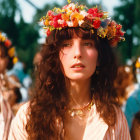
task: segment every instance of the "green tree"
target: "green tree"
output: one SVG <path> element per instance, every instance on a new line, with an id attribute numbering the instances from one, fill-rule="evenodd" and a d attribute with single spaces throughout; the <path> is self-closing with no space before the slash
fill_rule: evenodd
<path id="1" fill-rule="evenodd" d="M 114 8 L 115 13 L 114 15 L 114 19 L 119 22 L 119 23 L 123 25 L 123 28 L 126 33 L 125 35 L 126 41 L 120 44 L 118 48 L 118 50 L 120 53 L 122 57 L 123 63 L 128 58 L 136 57 L 139 53 L 140 55 L 140 49 L 138 49 L 140 44 L 138 41 L 137 41 L 140 36 L 140 32 L 138 32 L 138 22 L 140 22 L 140 18 L 138 18 L 138 12 L 140 9 L 140 7 L 137 5 L 140 5 L 140 4 L 139 0 L 120 0 L 121 4 L 122 2 L 121 6 Z"/>
<path id="2" fill-rule="evenodd" d="M 31 71 L 32 67 L 33 58 L 36 51 L 37 45 L 38 47 L 37 39 L 39 38 L 39 34 L 38 32 L 39 26 L 38 28 L 37 24 L 31 23 L 32 24 L 27 23 L 24 21 L 21 13 L 20 6 L 18 5 L 16 0 L 0 0 L 0 30 L 6 33 L 10 39 L 11 39 L 16 48 L 18 57 L 20 61 L 24 62 L 27 67 L 27 71 Z M 20 19 L 18 23 L 15 21 L 16 14 L 18 13 L 20 17 Z"/>

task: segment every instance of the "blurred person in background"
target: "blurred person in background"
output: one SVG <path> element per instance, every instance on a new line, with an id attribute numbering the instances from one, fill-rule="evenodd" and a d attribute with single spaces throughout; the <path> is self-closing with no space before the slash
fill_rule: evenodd
<path id="1" fill-rule="evenodd" d="M 29 88 L 32 82 L 32 80 L 29 74 L 28 75 L 25 71 L 25 68 L 26 66 L 23 62 L 19 61 L 14 65 L 13 69 L 12 69 L 6 73 L 9 75 L 14 75 L 18 78 L 20 82 L 23 86 L 24 87 L 27 89 Z"/>
<path id="2" fill-rule="evenodd" d="M 140 111 L 138 112 L 137 112 L 135 116 L 132 124 L 131 131 L 130 130 L 131 134 L 130 132 L 131 136 L 131 139 L 134 140 L 140 140 Z"/>
<path id="3" fill-rule="evenodd" d="M 15 55 L 15 49 L 12 45 L 11 41 L 7 38 L 5 33 L 0 32 L 0 139 L 5 140 L 7 140 L 9 132 L 9 130 L 12 118 L 13 118 L 13 115 L 12 110 L 9 103 L 5 98 L 4 96 L 5 96 L 4 92 L 7 91 L 8 91 L 9 87 L 8 86 L 8 77 L 6 73 L 6 71 L 12 68 L 14 64 L 18 61 L 17 57 Z M 12 93 L 8 93 L 6 95 L 10 94 Z M 12 104 L 12 101 L 11 102 Z"/>
<path id="4" fill-rule="evenodd" d="M 8 97 L 6 98 L 10 99 L 7 101 L 11 103 L 9 103 L 11 106 L 12 110 L 14 114 L 15 115 L 21 105 L 25 103 L 24 99 L 23 101 L 24 96 L 23 98 L 23 92 L 22 94 L 21 89 L 22 85 L 20 83 L 18 78 L 14 75 L 10 75 L 9 77 L 8 75 L 8 85 L 9 89 L 8 87 L 9 90 L 6 92 L 10 91 L 11 93 L 12 94 L 8 93 L 7 95 Z"/>
<path id="5" fill-rule="evenodd" d="M 132 140 L 140 140 L 140 109 L 139 107 L 139 112 L 136 113 L 134 118 L 133 121 L 131 131 L 131 136 Z M 140 89 L 140 62 L 140 57 L 138 57 L 135 64 L 136 77 L 138 85 L 139 88 Z M 140 90 L 139 90 L 138 93 L 140 99 Z M 139 103 L 140 105 L 140 102 Z"/>
<path id="6" fill-rule="evenodd" d="M 35 69 L 36 72 L 37 68 L 40 64 L 42 57 L 40 53 L 41 52 L 37 52 L 34 57 L 33 62 Z"/>
<path id="7" fill-rule="evenodd" d="M 129 128 L 130 130 L 131 128 L 133 119 L 134 119 L 135 114 L 139 111 L 140 111 L 140 57 L 138 57 L 135 63 L 135 67 L 136 83 L 134 85 L 135 87 L 132 93 L 131 92 L 131 96 L 127 99 L 126 104 L 124 110 L 125 115 L 128 122 Z"/>
<path id="8" fill-rule="evenodd" d="M 118 69 L 117 73 L 117 77 L 114 83 L 115 88 L 118 95 L 118 101 L 119 105 L 122 109 L 124 112 L 124 109 L 126 101 L 133 91 L 134 89 L 134 78 L 132 70 L 132 67 L 125 65 L 123 66 L 119 66 Z"/>

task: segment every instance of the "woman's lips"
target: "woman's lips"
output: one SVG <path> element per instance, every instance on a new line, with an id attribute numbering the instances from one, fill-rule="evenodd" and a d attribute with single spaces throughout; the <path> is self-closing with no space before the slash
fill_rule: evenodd
<path id="1" fill-rule="evenodd" d="M 79 71 L 84 69 L 85 67 L 82 63 L 78 63 L 71 66 L 71 68 L 75 71 Z"/>

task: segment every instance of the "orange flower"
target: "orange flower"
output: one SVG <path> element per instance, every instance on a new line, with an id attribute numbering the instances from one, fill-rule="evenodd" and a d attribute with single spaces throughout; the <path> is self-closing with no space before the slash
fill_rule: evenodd
<path id="1" fill-rule="evenodd" d="M 13 47 L 8 50 L 8 54 L 11 58 L 12 57 L 15 55 L 15 48 Z"/>
<path id="2" fill-rule="evenodd" d="M 69 15 L 65 14 L 62 14 L 62 19 L 66 21 L 70 20 L 69 19 Z"/>
<path id="3" fill-rule="evenodd" d="M 75 19 L 77 19 L 77 21 L 85 19 L 83 18 L 85 17 L 77 12 L 75 12 L 71 17 L 72 21 Z"/>
<path id="4" fill-rule="evenodd" d="M 18 62 L 18 58 L 16 57 L 14 57 L 13 60 L 13 64 L 17 63 Z"/>
<path id="5" fill-rule="evenodd" d="M 47 20 L 45 20 L 44 23 L 45 26 L 48 26 L 49 25 L 49 21 Z"/>
<path id="6" fill-rule="evenodd" d="M 77 27 L 78 25 L 78 21 L 75 19 L 73 22 L 73 27 Z"/>

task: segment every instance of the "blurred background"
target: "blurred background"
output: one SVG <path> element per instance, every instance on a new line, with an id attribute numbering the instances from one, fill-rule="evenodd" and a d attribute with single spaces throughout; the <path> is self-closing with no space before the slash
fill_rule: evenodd
<path id="1" fill-rule="evenodd" d="M 43 43 L 45 39 L 45 32 L 41 30 L 41 28 L 38 23 L 40 18 L 41 17 L 46 14 L 47 11 L 55 6 L 60 7 L 66 4 L 68 0 L 12 0 L 0 0 L 0 30 L 6 33 L 8 36 L 12 41 L 16 48 L 17 53 L 19 60 L 25 64 L 26 68 L 26 73 L 31 74 L 33 66 L 33 60 L 34 56 L 38 50 L 41 43 Z M 121 64 L 125 64 L 128 59 L 135 60 L 140 54 L 140 20 L 139 16 L 140 12 L 140 1 L 138 0 L 111 0 L 113 1 L 107 0 L 78 0 L 76 1 L 87 5 L 90 7 L 97 5 L 101 6 L 103 9 L 108 11 L 110 16 L 114 19 L 119 23 L 123 25 L 123 29 L 126 33 L 125 35 L 126 41 L 124 42 L 119 43 L 118 47 L 117 47 L 115 52 L 116 52 L 119 59 L 119 63 Z"/>

